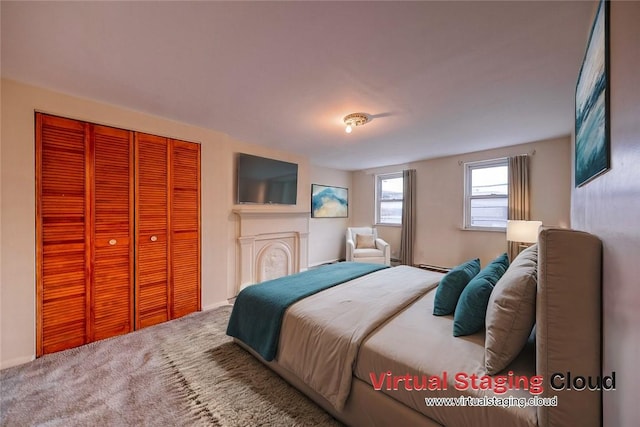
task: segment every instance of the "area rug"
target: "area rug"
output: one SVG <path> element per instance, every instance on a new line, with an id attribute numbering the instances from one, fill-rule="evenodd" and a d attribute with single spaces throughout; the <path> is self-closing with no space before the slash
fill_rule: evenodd
<path id="1" fill-rule="evenodd" d="M 234 343 L 225 333 L 231 305 L 201 312 L 125 335 L 42 357 L 30 363 L 0 371 L 0 426 L 83 426 L 87 425 L 136 426 L 337 426 L 341 424 Z"/>

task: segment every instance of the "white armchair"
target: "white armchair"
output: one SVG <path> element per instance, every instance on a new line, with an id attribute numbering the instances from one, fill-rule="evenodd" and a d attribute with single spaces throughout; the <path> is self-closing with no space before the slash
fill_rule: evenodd
<path id="1" fill-rule="evenodd" d="M 390 265 L 390 245 L 382 239 L 378 238 L 377 231 L 374 227 L 349 227 L 346 232 L 346 260 L 358 262 L 375 263 Z"/>

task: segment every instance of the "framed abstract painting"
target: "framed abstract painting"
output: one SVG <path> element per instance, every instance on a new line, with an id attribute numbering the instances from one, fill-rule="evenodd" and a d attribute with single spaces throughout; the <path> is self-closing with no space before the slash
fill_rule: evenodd
<path id="1" fill-rule="evenodd" d="M 348 189 L 340 187 L 312 184 L 311 199 L 311 218 L 344 218 L 348 217 Z"/>
<path id="2" fill-rule="evenodd" d="M 609 2 L 601 0 L 592 26 L 587 48 L 577 82 L 575 98 L 575 186 L 580 187 L 610 169 L 609 114 L 609 54 L 608 50 L 609 36 Z"/>

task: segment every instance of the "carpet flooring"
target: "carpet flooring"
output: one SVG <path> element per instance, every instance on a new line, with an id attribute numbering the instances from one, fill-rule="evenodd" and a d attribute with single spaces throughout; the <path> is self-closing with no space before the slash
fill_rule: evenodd
<path id="1" fill-rule="evenodd" d="M 225 333 L 231 306 L 224 306 L 144 329 L 128 334 L 42 357 L 32 362 L 0 371 L 0 425 L 6 426 L 218 426 L 337 426 L 341 424 L 234 343 Z"/>

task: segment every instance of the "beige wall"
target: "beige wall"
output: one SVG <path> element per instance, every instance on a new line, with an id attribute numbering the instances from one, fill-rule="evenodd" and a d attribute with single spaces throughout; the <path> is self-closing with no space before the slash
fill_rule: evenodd
<path id="1" fill-rule="evenodd" d="M 390 168 L 354 172 L 353 180 L 354 192 L 358 198 L 352 222 L 371 223 L 374 217 L 375 207 L 374 197 L 375 174 L 399 171 L 408 167 L 416 169 L 417 187 L 417 205 L 416 238 L 414 250 L 414 262 L 448 266 L 454 266 L 469 258 L 479 257 L 483 265 L 506 250 L 505 232 L 463 231 L 464 173 L 462 162 L 485 160 L 535 152 L 530 161 L 532 219 L 542 220 L 545 225 L 569 226 L 570 206 L 570 137 L 536 142 L 498 149 L 422 161 Z M 399 246 L 400 227 L 379 227 L 381 234 L 391 243 L 394 254 Z"/>
<path id="2" fill-rule="evenodd" d="M 124 128 L 201 143 L 202 237 L 202 304 L 205 309 L 223 302 L 235 293 L 236 273 L 236 235 L 238 224 L 233 210 L 234 153 L 239 151 L 299 163 L 298 205 L 287 210 L 308 211 L 310 194 L 309 164 L 306 158 L 234 140 L 225 134 L 85 99 L 81 99 L 3 79 L 1 89 L 1 163 L 1 231 L 1 259 L 0 368 L 30 360 L 35 354 L 35 219 L 34 134 L 34 110 Z M 265 207 L 262 209 L 287 209 L 275 207 Z"/>
<path id="3" fill-rule="evenodd" d="M 603 242 L 603 297 L 604 359 L 603 370 L 607 376 L 614 370 L 617 374 L 616 391 L 604 392 L 604 426 L 628 426 L 640 424 L 640 407 L 637 402 L 637 386 L 640 382 L 637 356 L 640 352 L 640 240 L 640 50 L 640 2 L 612 2 L 610 8 L 610 68 L 611 170 L 582 187 L 572 189 L 572 227 L 590 232 L 600 237 Z"/>
<path id="4" fill-rule="evenodd" d="M 313 266 L 345 258 L 345 232 L 350 218 L 311 218 L 309 225 L 309 266 Z M 342 187 L 350 189 L 351 185 L 351 173 L 349 172 L 315 166 L 311 165 L 310 170 L 311 183 L 316 184 Z M 349 214 L 351 216 L 353 191 L 349 190 Z"/>

